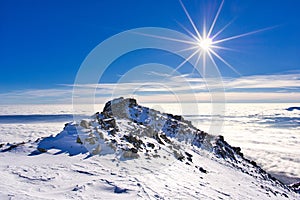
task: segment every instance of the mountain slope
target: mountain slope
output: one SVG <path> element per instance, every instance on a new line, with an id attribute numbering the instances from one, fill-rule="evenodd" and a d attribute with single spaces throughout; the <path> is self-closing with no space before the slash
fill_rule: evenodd
<path id="1" fill-rule="evenodd" d="M 0 157 L 1 177 L 7 182 L 2 182 L 0 186 L 0 197 L 6 198 L 29 199 L 36 198 L 47 199 L 68 198 L 85 199 L 129 199 L 133 198 L 150 199 L 288 199 L 299 199 L 299 195 L 277 180 L 273 178 L 253 162 L 244 158 L 240 149 L 229 145 L 222 136 L 212 136 L 196 128 L 182 117 L 163 113 L 138 105 L 135 99 L 118 98 L 108 102 L 101 113 L 97 113 L 90 118 L 66 124 L 64 130 L 56 136 L 52 136 L 33 142 L 26 142 L 14 145 L 8 144 L 2 145 Z M 25 192 L 27 188 L 31 188 L 30 192 Z"/>

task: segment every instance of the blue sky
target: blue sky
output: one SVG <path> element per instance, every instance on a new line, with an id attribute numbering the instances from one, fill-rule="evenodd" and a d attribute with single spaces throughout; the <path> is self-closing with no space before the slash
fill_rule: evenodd
<path id="1" fill-rule="evenodd" d="M 179 23 L 192 31 L 192 27 L 178 0 L 153 1 L 149 0 L 130 0 L 126 1 L 114 0 L 93 1 L 49 0 L 42 1 L 32 0 L 23 1 L 7 0 L 0 0 L 0 103 L 70 103 L 72 85 L 80 65 L 92 49 L 108 38 L 118 33 L 129 29 L 141 27 L 163 27 L 186 33 Z M 272 29 L 227 42 L 224 46 L 232 48 L 237 51 L 225 51 L 220 53 L 241 75 L 237 74 L 221 63 L 219 67 L 224 79 L 229 101 L 255 101 L 259 93 L 268 93 L 269 97 L 261 101 L 290 101 L 299 102 L 300 94 L 299 78 L 300 70 L 300 38 L 299 9 L 300 1 L 294 0 L 243 0 L 225 0 L 223 8 L 216 24 L 216 29 L 220 28 L 233 19 L 234 21 L 223 34 L 227 37 L 269 27 L 277 26 Z M 144 63 L 153 62 L 159 62 L 176 67 L 176 58 L 158 51 L 133 52 L 113 63 L 101 80 L 109 89 L 125 73 L 133 66 Z M 200 28 L 204 17 L 211 21 L 221 2 L 217 0 L 182 0 L 198 28 Z M 186 67 L 179 71 L 183 74 L 189 73 Z M 240 94 L 248 94 L 248 98 L 239 99 Z M 273 84 L 263 85 L 267 82 L 272 82 Z M 251 80 L 251 85 L 247 84 Z"/>

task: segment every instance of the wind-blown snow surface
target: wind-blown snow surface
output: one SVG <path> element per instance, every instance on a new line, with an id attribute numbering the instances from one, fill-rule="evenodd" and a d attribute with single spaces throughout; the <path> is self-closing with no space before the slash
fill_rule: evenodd
<path id="1" fill-rule="evenodd" d="M 70 122 L 59 135 L 45 138 L 35 142 L 27 142 L 16 145 L 2 145 L 0 156 L 0 176 L 2 180 L 0 187 L 0 199 L 118 199 L 134 199 L 138 198 L 147 199 L 151 198 L 156 199 L 252 199 L 299 199 L 297 195 L 277 181 L 273 179 L 261 169 L 244 159 L 237 149 L 231 147 L 219 137 L 204 137 L 205 133 L 197 130 L 187 122 L 178 117 L 162 114 L 152 110 L 162 125 L 155 124 L 154 128 L 158 128 L 155 133 L 147 131 L 148 137 L 128 137 L 131 131 L 145 131 L 153 124 L 147 116 L 143 107 L 133 106 L 130 119 L 123 116 L 115 116 L 113 121 L 110 115 L 96 115 L 78 123 L 80 126 Z M 43 125 L 44 116 L 31 116 L 34 126 Z M 21 115 L 18 122 L 9 123 L 5 117 L 7 127 L 26 121 Z M 99 137 L 97 141 L 94 137 L 89 130 L 97 131 Z M 86 147 L 93 153 L 102 155 L 89 156 Z M 80 137 L 78 137 L 75 127 L 79 127 Z M 199 137 L 189 137 L 196 134 L 187 134 L 192 132 L 197 133 Z M 38 134 L 28 137 L 33 140 Z M 50 118 L 57 118 L 53 112 Z M 48 136 L 46 130 L 41 135 Z M 97 144 L 101 144 L 102 149 L 97 148 Z M 25 134 L 18 139 L 25 139 Z M 27 121 L 26 126 L 32 124 Z M 97 129 L 100 125 L 102 129 Z"/>

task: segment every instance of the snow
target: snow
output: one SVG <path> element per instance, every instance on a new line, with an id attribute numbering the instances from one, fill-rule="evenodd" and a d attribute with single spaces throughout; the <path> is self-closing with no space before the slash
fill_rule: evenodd
<path id="1" fill-rule="evenodd" d="M 59 134 L 43 138 L 38 141 L 25 139 L 25 134 L 18 137 L 16 142 L 25 141 L 7 151 L 11 144 L 3 144 L 0 148 L 0 176 L 2 180 L 0 186 L 0 199 L 288 199 L 299 199 L 300 195 L 295 193 L 279 182 L 270 178 L 268 174 L 245 159 L 218 137 L 205 135 L 199 132 L 199 136 L 204 135 L 204 139 L 195 137 L 197 129 L 185 120 L 178 120 L 171 116 L 137 105 L 129 108 L 126 116 L 118 117 L 94 115 L 76 123 L 68 123 Z M 137 157 L 124 157 L 124 153 L 133 148 L 137 148 Z M 146 132 L 151 129 L 158 133 L 157 138 L 153 132 Z M 46 130 L 43 131 L 41 135 L 46 137 Z M 118 104 L 123 100 L 118 100 L 112 104 Z M 98 144 L 101 148 L 94 152 Z M 128 137 L 134 133 L 137 134 L 132 138 Z M 11 137 L 10 142 L 16 141 Z M 41 127 L 47 123 L 40 123 Z M 32 127 L 39 127 L 37 123 Z M 164 139 L 165 134 L 169 140 Z M 116 144 L 113 149 L 111 144 Z M 98 117 L 103 124 L 99 123 Z M 12 130 L 16 126 L 11 126 Z M 117 141 L 112 143 L 113 139 Z"/>
<path id="2" fill-rule="evenodd" d="M 71 157 L 66 154 L 56 154 L 55 150 L 40 155 L 28 156 L 26 152 L 30 147 L 14 151 L 1 154 L 0 176 L 4 181 L 0 185 L 0 198 L 3 199 L 158 199 L 162 198 L 167 199 L 276 199 L 288 199 L 282 194 L 287 194 L 290 199 L 296 199 L 300 197 L 266 181 L 257 182 L 256 178 L 248 175 L 232 167 L 213 159 L 212 155 L 206 152 L 199 152 L 195 153 L 191 148 L 189 152 L 193 154 L 195 165 L 200 165 L 209 172 L 203 173 L 193 166 L 187 165 L 179 161 L 175 161 L 159 168 L 138 168 L 139 174 L 129 173 L 138 169 L 132 168 L 133 159 L 126 161 L 127 165 L 118 170 L 109 167 L 102 164 L 104 162 L 111 162 L 110 157 L 106 156 L 93 156 L 87 158 L 88 154 L 79 154 Z M 271 191 L 275 191 L 276 197 Z"/>

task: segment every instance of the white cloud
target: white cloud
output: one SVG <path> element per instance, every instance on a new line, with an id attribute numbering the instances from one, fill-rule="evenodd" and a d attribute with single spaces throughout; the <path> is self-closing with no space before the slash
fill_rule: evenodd
<path id="1" fill-rule="evenodd" d="M 90 93 L 96 91 L 96 102 L 104 102 L 110 99 L 112 95 L 116 96 L 129 96 L 138 98 L 140 102 L 171 102 L 182 101 L 189 102 L 194 100 L 210 102 L 213 95 L 208 91 L 215 92 L 221 92 L 216 88 L 220 88 L 222 84 L 227 92 L 225 93 L 226 101 L 241 102 L 291 102 L 300 102 L 300 73 L 293 74 L 269 75 L 261 75 L 247 76 L 235 78 L 223 78 L 223 82 L 216 82 L 212 79 L 206 81 L 200 78 L 194 78 L 187 74 L 172 76 L 168 74 L 157 74 L 162 77 L 161 81 L 156 80 L 153 82 L 135 82 L 115 83 L 93 84 L 76 85 L 77 90 L 83 103 L 90 97 Z M 6 93 L 0 93 L 0 103 L 72 103 L 73 85 L 67 84 L 52 89 L 44 89 L 18 90 Z M 208 82 L 210 85 L 210 91 L 207 87 Z"/>
<path id="2" fill-rule="evenodd" d="M 287 89 L 300 88 L 300 74 L 289 74 L 285 75 L 260 75 L 243 77 L 231 80 L 226 80 L 225 78 L 225 82 L 226 88 L 234 88 L 232 89 L 239 88 L 247 88 L 251 89 L 256 88 L 260 89 L 273 88 L 283 88 Z"/>
<path id="3" fill-rule="evenodd" d="M 71 102 L 69 96 L 70 98 L 72 94 L 72 90 L 69 88 L 65 88 L 67 89 L 34 89 L 28 90 L 30 89 L 24 90 L 17 90 L 6 93 L 0 93 L 0 104 L 19 104 L 25 103 L 29 104 L 50 103 L 69 103 Z"/>

